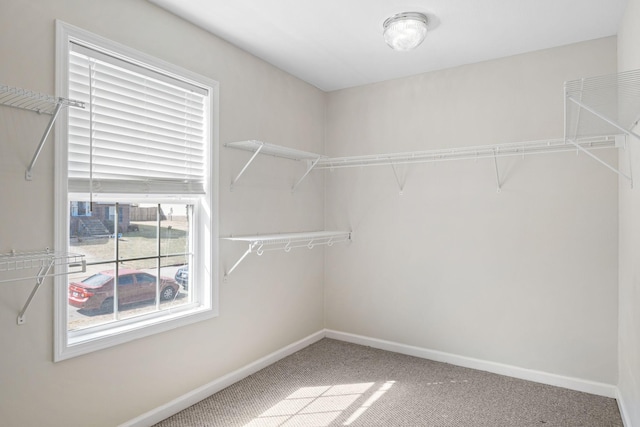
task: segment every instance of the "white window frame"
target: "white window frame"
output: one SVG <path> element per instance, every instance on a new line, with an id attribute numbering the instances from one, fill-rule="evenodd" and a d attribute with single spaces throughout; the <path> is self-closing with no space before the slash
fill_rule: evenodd
<path id="1" fill-rule="evenodd" d="M 192 236 L 194 247 L 193 265 L 197 267 L 193 273 L 193 282 L 198 281 L 193 287 L 195 304 L 191 304 L 188 309 L 169 312 L 159 312 L 132 322 L 115 322 L 112 327 L 97 326 L 93 332 L 83 333 L 80 340 L 77 336 L 71 338 L 67 328 L 68 298 L 68 276 L 55 277 L 54 306 L 54 361 L 60 361 L 214 317 L 218 315 L 219 260 L 218 253 L 218 182 L 219 84 L 215 81 L 71 25 L 56 20 L 56 94 L 67 98 L 69 53 L 71 42 L 111 52 L 149 67 L 207 88 L 210 92 L 209 115 L 209 132 L 206 159 L 208 166 L 204 184 L 206 194 L 200 198 L 194 209 L 195 221 Z M 69 243 L 69 209 L 70 203 L 67 178 L 67 153 L 68 115 L 63 110 L 55 128 L 55 182 L 54 215 L 55 227 L 54 234 L 56 251 L 67 252 Z"/>

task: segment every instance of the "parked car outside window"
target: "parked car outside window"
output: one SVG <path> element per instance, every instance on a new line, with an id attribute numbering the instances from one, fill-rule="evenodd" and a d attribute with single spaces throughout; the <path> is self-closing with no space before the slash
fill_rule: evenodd
<path id="1" fill-rule="evenodd" d="M 74 282 L 69 285 L 68 301 L 71 306 L 88 311 L 99 311 L 108 312 L 113 310 L 114 294 L 113 287 L 115 276 L 114 270 L 100 272 L 89 277 L 80 282 Z M 156 276 L 141 271 L 129 269 L 121 269 L 118 273 L 118 302 L 119 306 L 155 300 L 156 296 Z M 166 277 L 160 277 L 160 300 L 173 300 L 179 291 L 179 286 L 174 279 Z"/>
<path id="2" fill-rule="evenodd" d="M 179 284 L 183 286 L 185 290 L 188 289 L 189 275 L 189 267 L 190 266 L 186 265 L 184 266 L 179 268 L 176 273 L 175 276 L 175 281 Z"/>

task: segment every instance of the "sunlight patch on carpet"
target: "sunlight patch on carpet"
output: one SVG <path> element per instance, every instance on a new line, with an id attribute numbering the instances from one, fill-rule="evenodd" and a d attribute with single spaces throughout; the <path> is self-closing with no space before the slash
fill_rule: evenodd
<path id="1" fill-rule="evenodd" d="M 386 381 L 378 389 L 374 388 L 375 382 L 307 387 L 300 388 L 245 425 L 245 427 L 292 427 L 296 426 L 313 427 L 326 427 L 342 414 L 348 413 L 352 414 L 343 425 L 350 425 L 380 398 L 393 385 L 395 381 Z"/>

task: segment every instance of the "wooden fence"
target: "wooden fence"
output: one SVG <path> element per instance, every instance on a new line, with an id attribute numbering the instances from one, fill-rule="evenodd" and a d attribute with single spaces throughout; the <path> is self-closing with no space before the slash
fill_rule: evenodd
<path id="1" fill-rule="evenodd" d="M 157 221 L 157 207 L 144 207 L 130 206 L 130 221 Z M 161 220 L 166 220 L 166 215 L 160 209 Z"/>

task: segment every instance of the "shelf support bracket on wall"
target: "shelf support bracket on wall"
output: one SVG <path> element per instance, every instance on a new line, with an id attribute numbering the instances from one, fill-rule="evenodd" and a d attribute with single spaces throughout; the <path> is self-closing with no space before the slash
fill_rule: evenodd
<path id="1" fill-rule="evenodd" d="M 25 179 L 30 181 L 32 178 L 32 170 L 35 165 L 46 140 L 48 137 L 61 110 L 63 104 L 57 103 L 52 116 L 46 128 L 37 148 L 31 161 L 25 173 Z"/>
<path id="2" fill-rule="evenodd" d="M 629 180 L 633 189 L 632 152 L 632 143 L 628 137 L 633 137 L 640 142 L 640 134 L 634 131 L 640 119 L 640 70 L 630 70 L 624 72 L 570 81 L 565 82 L 565 140 L 577 148 L 620 176 Z M 582 136 L 612 133 L 610 127 L 615 129 L 621 133 L 615 136 L 615 148 L 625 148 L 629 163 L 628 172 L 624 173 L 610 165 L 586 150 L 592 145 L 577 144 Z M 584 119 L 582 110 L 593 116 L 598 120 L 591 120 L 583 125 Z M 621 141 L 623 134 L 625 139 Z"/>
<path id="3" fill-rule="evenodd" d="M 32 159 L 25 173 L 25 180 L 32 180 L 32 171 L 43 147 L 51 131 L 62 108 L 70 106 L 85 109 L 85 103 L 83 102 L 39 93 L 15 87 L 0 84 L 0 105 L 26 110 L 33 111 L 39 114 L 50 114 L 52 116 L 39 143 Z"/>
<path id="4" fill-rule="evenodd" d="M 621 131 L 625 134 L 635 137 L 640 142 L 640 135 L 632 131 L 625 128 L 619 124 L 600 113 L 587 105 L 571 96 L 568 96 L 568 99 L 580 107 L 586 110 L 607 123 L 612 126 Z"/>
<path id="5" fill-rule="evenodd" d="M 224 277 L 224 278 L 225 283 L 228 279 L 228 277 L 237 267 L 249 254 L 253 252 L 257 245 L 258 247 L 259 242 L 255 241 L 250 243 L 249 247 L 244 253 L 234 264 L 229 270 L 225 272 Z"/>
<path id="6" fill-rule="evenodd" d="M 19 313 L 17 319 L 17 324 L 21 325 L 25 323 L 25 314 L 37 292 L 46 278 L 51 277 L 86 272 L 86 261 L 83 254 L 57 253 L 47 250 L 37 252 L 17 253 L 14 250 L 7 254 L 0 254 L 0 272 L 23 270 L 38 268 L 37 274 L 24 277 L 11 278 L 7 279 L 0 279 L 0 283 L 24 280 L 35 279 L 36 283 L 23 307 Z M 57 265 L 75 269 L 56 273 L 52 273 L 52 268 Z"/>
<path id="7" fill-rule="evenodd" d="M 291 192 L 294 193 L 296 189 L 299 185 L 315 167 L 321 159 L 323 157 L 318 157 L 318 158 L 310 162 L 309 166 L 306 171 L 301 178 L 297 181 L 293 187 L 292 186 Z"/>
<path id="8" fill-rule="evenodd" d="M 236 177 L 232 181 L 230 187 L 231 191 L 233 191 L 234 186 L 250 165 L 253 162 L 260 152 L 264 147 L 264 143 L 260 141 L 259 146 L 251 157 Z"/>
<path id="9" fill-rule="evenodd" d="M 501 184 L 499 172 L 497 157 L 497 151 L 494 147 L 494 156 L 493 156 L 497 185 L 497 192 L 500 193 L 501 191 Z"/>
<path id="10" fill-rule="evenodd" d="M 610 170 L 622 177 L 626 178 L 630 183 L 632 189 L 633 187 L 633 181 L 632 176 L 624 173 L 605 162 L 601 159 L 586 149 L 582 146 L 571 139 L 567 138 L 567 141 L 575 146 L 579 150 L 595 160 Z M 627 146 L 627 150 L 631 147 Z M 629 164 L 631 167 L 631 162 Z"/>
<path id="11" fill-rule="evenodd" d="M 36 284 L 32 290 L 25 304 L 22 309 L 19 313 L 17 319 L 17 324 L 21 325 L 25 323 L 25 314 L 32 300 L 42 284 L 46 276 L 48 276 L 55 262 L 56 261 L 52 259 L 49 264 L 41 267 L 37 275 Z"/>
<path id="12" fill-rule="evenodd" d="M 399 187 L 399 195 L 403 195 L 403 191 L 405 182 L 401 182 L 397 171 L 397 167 L 395 163 L 391 163 L 391 164 L 396 180 Z"/>

